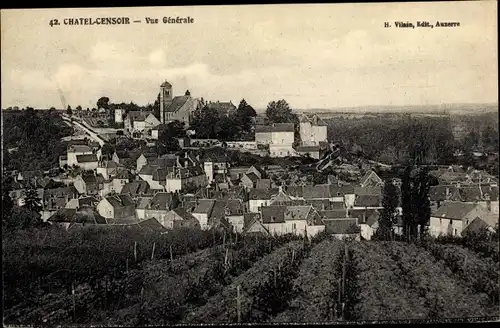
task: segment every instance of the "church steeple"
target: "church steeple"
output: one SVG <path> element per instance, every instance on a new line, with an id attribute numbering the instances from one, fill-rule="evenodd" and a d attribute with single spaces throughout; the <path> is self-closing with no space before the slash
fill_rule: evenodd
<path id="1" fill-rule="evenodd" d="M 160 118 L 159 118 L 161 123 L 165 123 L 166 121 L 165 113 L 166 109 L 170 104 L 172 101 L 173 94 L 172 86 L 169 82 L 165 80 L 161 85 L 160 88 Z"/>

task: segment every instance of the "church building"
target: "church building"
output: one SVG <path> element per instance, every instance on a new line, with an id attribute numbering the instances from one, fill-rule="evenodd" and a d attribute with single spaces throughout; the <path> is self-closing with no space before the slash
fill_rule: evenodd
<path id="1" fill-rule="evenodd" d="M 160 85 L 160 97 L 159 101 L 160 107 L 160 117 L 159 117 L 161 124 L 166 124 L 175 120 L 177 120 L 185 123 L 185 128 L 189 127 L 191 118 L 199 103 L 199 99 L 191 97 L 189 90 L 185 92 L 185 95 L 173 97 L 173 87 L 167 80 Z"/>

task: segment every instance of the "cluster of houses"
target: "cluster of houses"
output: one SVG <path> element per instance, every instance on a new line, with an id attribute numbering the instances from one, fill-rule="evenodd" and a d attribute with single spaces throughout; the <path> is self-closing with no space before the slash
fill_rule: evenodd
<path id="1" fill-rule="evenodd" d="M 368 171 L 357 183 L 345 185 L 332 177 L 327 184 L 309 185 L 278 185 L 268 177 L 272 174 L 286 173 L 286 169 L 277 165 L 240 167 L 233 167 L 227 156 L 209 154 L 202 157 L 186 151 L 183 155 L 168 154 L 161 156 L 151 153 L 114 152 L 112 159 L 104 160 L 98 151 L 88 144 L 80 144 L 75 140 L 68 145 L 68 151 L 65 157 L 66 164 L 85 168 L 75 177 L 67 176 L 41 177 L 41 172 L 24 172 L 18 174 L 12 195 L 22 204 L 23 184 L 35 181 L 39 195 L 43 201 L 42 220 L 70 228 L 84 224 L 127 225 L 137 225 L 147 221 L 147 226 L 165 230 L 188 226 L 203 229 L 226 229 L 242 233 L 279 234 L 289 233 L 312 236 L 323 230 L 340 237 L 351 236 L 370 240 L 378 227 L 378 219 L 382 209 L 382 194 L 383 180 L 373 171 Z M 497 179 L 482 171 L 451 166 L 430 172 L 439 182 L 429 190 L 432 209 L 429 231 L 433 236 L 446 235 L 460 236 L 467 230 L 493 229 L 498 221 L 499 208 Z M 401 208 L 398 208 L 398 219 L 394 226 L 395 233 L 402 233 Z M 65 187 L 53 188 L 44 188 L 51 179 L 63 183 Z M 311 143 L 320 141 L 303 138 Z M 135 163 L 134 168 L 130 170 L 130 163 Z"/>
<path id="2" fill-rule="evenodd" d="M 270 157 L 301 156 L 308 155 L 313 158 L 320 159 L 329 149 L 327 138 L 327 124 L 315 114 L 302 114 L 297 128 L 294 123 L 282 123 L 256 122 L 254 129 L 255 139 L 250 142 L 231 142 L 237 147 L 257 152 L 260 146 L 265 146 Z M 124 123 L 124 130 L 127 135 L 135 139 L 158 140 L 161 133 L 166 127 L 168 123 L 176 120 L 184 123 L 185 128 L 190 126 L 193 113 L 203 101 L 192 97 L 188 90 L 183 96 L 173 96 L 172 85 L 166 80 L 160 87 L 160 105 L 159 118 L 150 111 L 133 111 L 127 112 L 122 109 L 115 109 L 114 116 L 115 123 Z M 206 102 L 206 106 L 217 111 L 222 115 L 228 115 L 237 108 L 232 102 L 217 102 Z M 296 136 L 296 128 L 300 129 L 300 137 Z"/>
<path id="3" fill-rule="evenodd" d="M 432 207 L 432 212 L 430 220 L 430 233 L 435 236 L 440 235 L 445 235 L 460 236 L 468 231 L 487 230 L 493 231 L 498 225 L 499 217 L 499 206 L 498 179 L 485 172 L 471 168 L 467 169 L 457 166 L 450 166 L 431 171 L 431 175 L 437 180 L 438 184 L 430 188 L 430 199 Z"/>
<path id="4" fill-rule="evenodd" d="M 269 177 L 273 174 L 286 173 L 286 169 L 277 165 L 240 167 L 235 167 L 225 155 L 208 154 L 203 156 L 184 150 L 183 154 L 159 154 L 137 151 L 115 151 L 111 159 L 103 158 L 100 144 L 87 140 L 69 140 L 66 155 L 59 157 L 60 168 L 79 168 L 78 175 L 61 174 L 49 177 L 41 172 L 22 172 L 16 175 L 12 196 L 21 206 L 23 202 L 23 190 L 29 185 L 37 190 L 43 206 L 41 214 L 43 220 L 69 229 L 87 224 L 114 226 L 134 225 L 164 231 L 185 227 L 204 229 L 222 229 L 244 233 L 270 235 L 295 234 L 313 236 L 323 231 L 342 238 L 347 236 L 370 240 L 378 228 L 378 221 L 382 208 L 382 189 L 384 182 L 374 171 L 369 170 L 355 183 L 345 185 L 330 176 L 327 184 L 279 185 Z M 482 171 L 451 166 L 430 172 L 438 182 L 429 190 L 432 212 L 428 229 L 432 236 L 447 235 L 459 236 L 470 230 L 493 230 L 498 223 L 499 204 L 498 179 Z M 326 125 L 317 115 L 304 115 L 300 117 L 298 131 L 293 123 L 270 123 L 255 121 L 255 142 L 241 142 L 240 147 L 248 148 L 266 147 L 271 157 L 307 155 L 317 159 L 322 159 L 329 148 Z M 126 112 L 115 109 L 115 122 L 124 122 L 125 130 L 134 138 L 158 139 L 161 131 L 171 120 L 179 120 L 188 126 L 191 115 L 200 102 L 187 91 L 184 96 L 173 97 L 172 85 L 165 81 L 160 88 L 160 119 L 150 112 Z M 226 114 L 237 108 L 231 103 L 208 103 L 208 106 Z M 402 234 L 401 206 L 393 230 Z M 59 182 L 64 187 L 50 188 L 50 181 Z"/>

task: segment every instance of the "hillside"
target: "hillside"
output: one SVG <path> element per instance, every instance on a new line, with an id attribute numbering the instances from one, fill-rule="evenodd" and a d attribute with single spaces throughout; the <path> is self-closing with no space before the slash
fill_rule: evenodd
<path id="1" fill-rule="evenodd" d="M 18 287 L 9 286 L 4 316 L 6 324 L 67 324 L 76 323 L 88 325 L 152 325 L 253 322 L 325 322 L 395 320 L 406 322 L 413 320 L 445 319 L 449 320 L 473 317 L 494 317 L 498 315 L 499 289 L 497 269 L 498 244 L 492 253 L 484 254 L 455 245 L 430 242 L 418 245 L 404 242 L 341 241 L 323 234 L 308 242 L 291 236 L 275 238 L 214 235 L 212 243 L 209 234 L 198 234 L 194 242 L 196 247 L 188 249 L 181 246 L 186 235 L 146 236 L 130 239 L 122 235 L 108 235 L 108 241 L 92 239 L 86 243 L 117 254 L 111 260 L 99 259 L 100 253 L 79 243 L 79 233 L 73 237 L 56 236 L 46 241 L 31 235 L 32 247 L 18 248 L 20 240 L 10 238 L 4 265 L 4 275 L 18 275 Z M 74 273 L 57 277 L 50 273 L 57 269 L 65 272 L 63 263 L 70 264 Z M 28 280 L 16 271 L 27 265 L 34 270 Z M 139 260 L 133 261 L 134 240 L 138 243 Z M 60 254 L 54 263 L 47 261 L 54 252 Z M 61 284 L 68 287 L 65 291 L 54 287 Z M 68 251 L 57 252 L 62 247 Z"/>

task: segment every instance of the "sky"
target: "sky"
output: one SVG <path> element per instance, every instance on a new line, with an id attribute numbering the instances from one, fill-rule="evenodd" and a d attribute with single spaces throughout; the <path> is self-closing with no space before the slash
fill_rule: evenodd
<path id="1" fill-rule="evenodd" d="M 161 82 L 168 80 L 173 86 L 173 95 L 183 95 L 188 88 L 192 96 L 214 101 L 231 101 L 237 105 L 242 98 L 257 109 L 263 109 L 270 101 L 284 99 L 295 109 L 377 106 L 429 105 L 455 103 L 498 103 L 497 1 L 464 2 L 291 5 L 258 5 L 166 7 L 1 10 L 1 89 L 2 109 L 11 106 L 43 108 L 68 106 L 95 107 L 98 97 L 107 96 L 112 103 L 132 102 L 142 105 L 155 101 Z M 125 17 L 143 22 L 129 25 L 49 26 L 49 20 L 73 17 Z M 394 21 L 413 22 L 459 21 L 460 27 L 424 28 L 395 28 Z M 163 17 L 193 17 L 193 24 L 163 24 Z M 159 24 L 145 24 L 145 17 L 159 18 Z M 391 23 L 391 28 L 383 28 L 386 21 Z"/>

